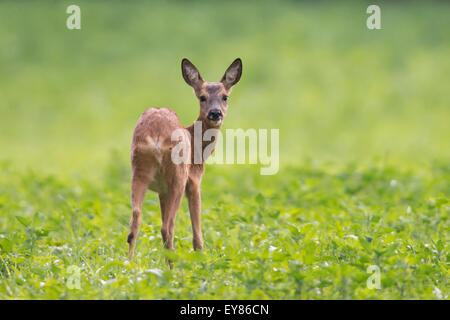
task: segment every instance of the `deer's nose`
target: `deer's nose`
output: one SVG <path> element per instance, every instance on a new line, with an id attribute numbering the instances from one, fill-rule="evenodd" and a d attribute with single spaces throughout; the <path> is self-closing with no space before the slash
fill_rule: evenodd
<path id="1" fill-rule="evenodd" d="M 217 109 L 213 109 L 211 110 L 210 110 L 207 116 L 208 119 L 213 121 L 217 121 L 221 119 L 223 115 L 222 114 L 221 110 Z"/>

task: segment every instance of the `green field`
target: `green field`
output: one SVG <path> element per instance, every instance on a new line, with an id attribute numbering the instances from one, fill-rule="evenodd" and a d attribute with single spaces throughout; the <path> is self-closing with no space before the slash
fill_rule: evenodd
<path id="1" fill-rule="evenodd" d="M 443 2 L 381 2 L 382 30 L 367 30 L 366 23 L 368 2 L 222 1 L 163 2 L 77 1 L 82 13 L 82 30 L 66 29 L 66 8 L 72 1 L 1 1 L 0 14 L 0 299 L 449 299 L 450 127 L 450 3 Z M 229 64 L 237 57 L 243 58 L 243 76 L 234 89 L 224 128 L 280 129 L 280 171 L 274 176 L 260 176 L 259 165 L 208 165 L 202 184 L 204 252 L 192 251 L 189 213 L 185 199 L 178 213 L 175 230 L 175 252 L 163 251 L 160 232 L 161 220 L 156 193 L 147 193 L 134 262 L 128 262 L 126 237 L 131 213 L 129 148 L 134 127 L 140 114 L 150 106 L 174 108 L 185 126 L 197 118 L 199 103 L 181 76 L 180 60 L 189 57 L 208 81 L 218 81 Z M 369 265 L 380 268 L 381 289 L 367 288 Z M 175 261 L 175 269 L 169 270 L 165 263 L 165 254 Z"/>

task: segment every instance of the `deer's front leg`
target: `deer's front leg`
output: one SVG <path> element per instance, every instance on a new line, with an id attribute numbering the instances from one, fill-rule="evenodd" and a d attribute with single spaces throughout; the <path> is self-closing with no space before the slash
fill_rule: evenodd
<path id="1" fill-rule="evenodd" d="M 186 194 L 188 201 L 193 233 L 193 246 L 194 250 L 203 250 L 203 241 L 201 227 L 201 199 L 200 188 L 199 184 L 192 180 L 189 180 L 186 187 Z"/>

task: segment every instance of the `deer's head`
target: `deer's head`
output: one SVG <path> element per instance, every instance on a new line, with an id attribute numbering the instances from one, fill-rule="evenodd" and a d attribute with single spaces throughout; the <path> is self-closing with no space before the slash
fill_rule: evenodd
<path id="1" fill-rule="evenodd" d="M 228 105 L 228 99 L 230 95 L 232 87 L 239 81 L 242 73 L 242 63 L 240 58 L 237 58 L 228 68 L 222 78 L 219 82 L 208 82 L 204 80 L 197 69 L 188 59 L 184 58 L 181 65 L 183 77 L 187 83 L 194 89 L 195 94 L 199 100 L 200 106 L 200 111 L 199 120 L 203 121 L 211 128 L 218 128 L 222 125 L 224 117 L 226 116 Z"/>

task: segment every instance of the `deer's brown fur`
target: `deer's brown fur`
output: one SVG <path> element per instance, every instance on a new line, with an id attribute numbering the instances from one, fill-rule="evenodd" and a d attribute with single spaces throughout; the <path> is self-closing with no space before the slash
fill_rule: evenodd
<path id="1" fill-rule="evenodd" d="M 204 170 L 204 163 L 194 164 L 194 125 L 182 127 L 175 112 L 165 108 L 150 108 L 143 113 L 137 123 L 132 140 L 131 149 L 132 180 L 131 185 L 132 217 L 130 223 L 130 231 L 127 238 L 129 245 L 129 259 L 133 258 L 136 241 L 141 221 L 142 205 L 147 189 L 151 189 L 159 194 L 159 198 L 162 220 L 161 234 L 164 246 L 169 249 L 173 249 L 174 227 L 176 214 L 181 202 L 183 194 L 187 196 L 193 232 L 193 248 L 200 251 L 203 247 L 203 241 L 201 229 L 201 206 L 200 185 Z M 201 121 L 203 132 L 211 128 L 220 129 L 227 112 L 228 100 L 224 98 L 230 95 L 232 86 L 239 81 L 242 71 L 242 61 L 238 58 L 229 67 L 219 82 L 205 82 L 196 68 L 188 59 L 182 59 L 182 75 L 186 82 L 193 87 L 195 95 L 200 99 L 200 111 L 197 121 Z M 190 153 L 191 163 L 173 164 L 171 156 L 172 148 L 179 143 L 185 143 Z M 172 141 L 172 133 L 178 129 L 182 129 L 183 134 L 178 141 Z M 218 112 L 222 113 L 220 119 L 216 121 L 211 119 L 211 111 Z M 202 143 L 202 154 L 206 144 Z"/>

